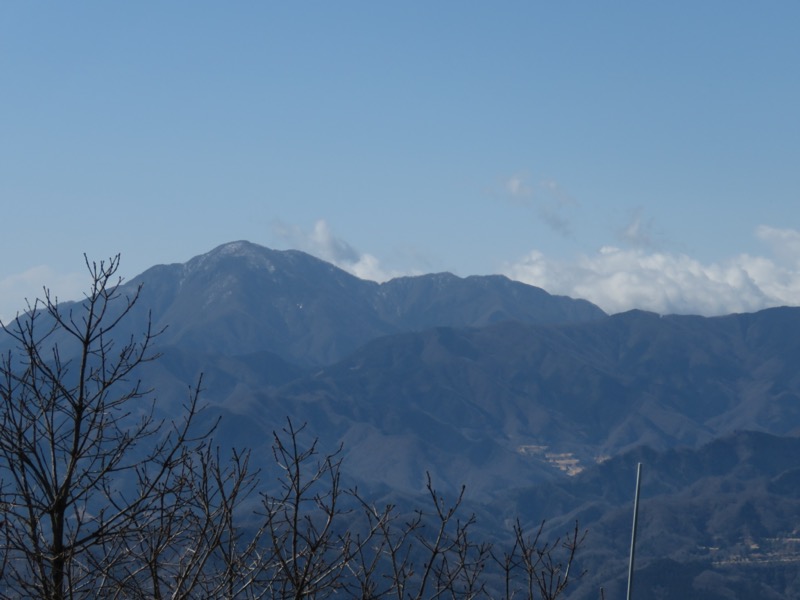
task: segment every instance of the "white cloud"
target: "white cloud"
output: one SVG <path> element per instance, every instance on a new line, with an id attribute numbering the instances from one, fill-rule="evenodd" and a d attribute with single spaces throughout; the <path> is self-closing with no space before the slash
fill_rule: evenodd
<path id="1" fill-rule="evenodd" d="M 589 299 L 611 314 L 635 308 L 666 314 L 672 313 L 712 315 L 754 311 L 773 306 L 786 305 L 800 305 L 800 232 L 761 226 L 756 231 L 756 236 L 767 242 L 780 260 L 743 254 L 723 262 L 706 264 L 683 254 L 605 247 L 592 255 L 583 255 L 573 262 L 554 260 L 535 250 L 504 270 L 509 277 L 541 287 L 551 293 Z"/>
<path id="2" fill-rule="evenodd" d="M 786 263 L 795 266 L 800 267 L 800 232 L 790 229 L 780 229 L 771 227 L 764 225 L 760 225 L 756 230 L 756 236 L 762 241 L 768 244 L 777 258 Z"/>
<path id="3" fill-rule="evenodd" d="M 301 250 L 327 261 L 360 278 L 381 282 L 385 281 L 401 273 L 388 273 L 382 268 L 378 259 L 371 254 L 359 252 L 347 242 L 334 235 L 326 221 L 321 219 L 316 221 L 312 230 L 307 232 L 298 227 L 279 224 L 274 228 L 275 234 L 293 248 Z"/>
<path id="4" fill-rule="evenodd" d="M 315 222 L 312 232 L 307 236 L 308 244 L 313 251 L 317 252 L 319 256 L 335 263 L 345 263 L 349 264 L 356 263 L 360 260 L 359 254 L 349 243 L 334 236 L 326 221 L 319 220 Z"/>
<path id="5" fill-rule="evenodd" d="M 10 275 L 0 280 L 0 320 L 7 324 L 14 319 L 17 314 L 27 310 L 28 302 L 32 305 L 37 298 L 43 298 L 45 285 L 50 289 L 51 297 L 63 301 L 80 299 L 85 290 L 87 274 L 83 273 L 74 273 L 58 274 L 50 267 L 42 265 L 33 267 L 21 273 Z"/>

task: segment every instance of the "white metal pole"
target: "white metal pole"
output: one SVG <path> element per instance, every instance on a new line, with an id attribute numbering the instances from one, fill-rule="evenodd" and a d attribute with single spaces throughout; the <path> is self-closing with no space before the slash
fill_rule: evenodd
<path id="1" fill-rule="evenodd" d="M 630 554 L 628 575 L 628 579 L 626 600 L 632 600 L 632 592 L 634 569 L 634 560 L 636 536 L 637 532 L 638 511 L 638 507 L 640 491 L 640 484 L 642 463 L 638 463 L 637 468 L 636 486 L 635 493 L 632 530 Z"/>

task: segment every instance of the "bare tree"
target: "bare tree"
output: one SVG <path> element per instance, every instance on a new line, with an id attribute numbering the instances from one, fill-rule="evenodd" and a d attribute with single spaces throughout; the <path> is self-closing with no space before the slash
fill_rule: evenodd
<path id="1" fill-rule="evenodd" d="M 225 557 L 236 537 L 230 521 L 233 506 L 253 482 L 247 471 L 247 456 L 234 455 L 231 466 L 223 466 L 209 448 L 210 429 L 194 434 L 192 425 L 198 410 L 199 386 L 189 397 L 180 420 L 167 422 L 157 418 L 152 393 L 135 377 L 138 368 L 158 357 L 152 347 L 157 334 L 147 321 L 140 336 L 119 342 L 116 333 L 139 297 L 140 288 L 125 296 L 117 273 L 120 256 L 98 263 L 86 261 L 92 285 L 82 302 L 64 308 L 45 289 L 44 300 L 32 303 L 27 313 L 2 330 L 16 342 L 18 353 L 7 352 L 0 362 L 0 504 L 2 523 L 0 546 L 3 596 L 54 599 L 106 596 L 159 597 L 168 572 L 170 590 L 196 590 L 215 552 Z M 236 562 L 232 556 L 222 568 L 230 571 Z"/>
<path id="2" fill-rule="evenodd" d="M 416 509 L 409 518 L 404 518 L 394 506 L 390 507 L 375 521 L 378 526 L 380 544 L 375 546 L 386 565 L 381 569 L 383 588 L 376 591 L 374 597 L 421 600 L 429 598 L 457 598 L 466 600 L 486 596 L 485 567 L 492 545 L 487 542 L 477 542 L 472 539 L 471 530 L 477 521 L 473 514 L 463 520 L 458 516 L 466 489 L 462 487 L 456 499 L 448 504 L 435 488 L 428 473 L 426 486 L 430 510 Z"/>
<path id="3" fill-rule="evenodd" d="M 242 505 L 253 495 L 256 479 L 249 471 L 249 453 L 234 452 L 227 462 L 220 460 L 219 449 L 206 444 L 199 448 L 187 450 L 161 486 L 157 503 L 129 540 L 124 540 L 124 554 L 130 558 L 113 570 L 105 568 L 117 598 L 260 598 L 265 593 L 254 585 L 262 563 L 257 547 L 261 538 L 259 527 L 249 528 L 246 534 L 238 522 L 249 510 Z M 110 545 L 114 550 L 123 540 L 114 538 Z"/>
<path id="4" fill-rule="evenodd" d="M 514 537 L 510 548 L 499 552 L 492 552 L 492 557 L 503 573 L 504 598 L 510 599 L 520 597 L 528 599 L 554 600 L 563 594 L 571 581 L 577 576 L 571 570 L 578 550 L 585 540 L 586 532 L 580 530 L 578 522 L 574 523 L 574 529 L 566 535 L 551 542 L 542 539 L 545 523 L 541 523 L 533 535 L 528 535 L 518 519 L 513 528 Z"/>
<path id="5" fill-rule="evenodd" d="M 368 599 L 389 598 L 420 600 L 430 598 L 475 598 L 483 592 L 482 570 L 489 556 L 490 545 L 473 543 L 468 532 L 476 518 L 459 521 L 457 513 L 463 498 L 463 489 L 453 505 L 447 505 L 428 478 L 427 488 L 432 511 L 415 510 L 406 517 L 393 504 L 378 509 L 355 490 L 342 487 L 341 447 L 331 454 L 319 454 L 317 439 L 304 446 L 299 442 L 306 426 L 296 427 L 289 419 L 287 426 L 273 434 L 273 455 L 281 476 L 276 491 L 262 495 L 265 520 L 265 561 L 261 585 L 268 590 L 271 598 L 287 599 L 339 597 Z"/>
<path id="6" fill-rule="evenodd" d="M 305 446 L 299 442 L 305 426 L 295 427 L 290 419 L 287 426 L 273 434 L 273 455 L 282 475 L 278 493 L 264 495 L 266 543 L 272 546 L 261 555 L 266 558 L 261 583 L 271 598 L 287 599 L 341 597 L 365 600 L 388 599 L 407 600 L 497 598 L 528 600 L 554 600 L 563 594 L 574 575 L 569 573 L 584 536 L 576 523 L 574 532 L 563 540 L 543 541 L 544 524 L 530 537 L 517 521 L 506 548 L 502 542 L 475 539 L 476 516 L 461 517 L 465 488 L 449 503 L 427 477 L 427 501 L 423 507 L 406 513 L 393 504 L 378 508 L 354 490 L 342 486 L 340 449 L 329 455 L 319 453 L 316 439 Z"/>
<path id="7" fill-rule="evenodd" d="M 387 515 L 378 515 L 377 520 L 361 519 L 360 506 L 369 506 L 361 501 L 356 490 L 345 490 L 341 483 L 341 447 L 329 454 L 320 454 L 316 438 L 304 447 L 299 440 L 305 432 L 305 425 L 297 427 L 287 418 L 287 425 L 279 432 L 273 432 L 273 459 L 280 474 L 275 490 L 262 495 L 264 526 L 263 574 L 261 584 L 273 599 L 325 598 L 336 594 L 348 597 L 371 597 L 362 593 L 361 579 L 364 575 L 367 546 L 372 543 Z"/>

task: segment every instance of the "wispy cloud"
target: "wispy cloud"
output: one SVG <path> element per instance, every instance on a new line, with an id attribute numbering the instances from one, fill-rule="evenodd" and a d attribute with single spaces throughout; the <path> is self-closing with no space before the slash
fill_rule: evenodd
<path id="1" fill-rule="evenodd" d="M 782 229 L 760 226 L 754 234 L 770 245 L 774 256 L 766 257 L 743 254 L 722 262 L 705 264 L 684 254 L 653 251 L 641 248 L 625 249 L 607 246 L 590 255 L 582 255 L 574 261 L 550 259 L 536 250 L 504 270 L 509 277 L 541 287 L 552 293 L 588 299 L 610 313 L 639 308 L 665 314 L 674 313 L 712 315 L 754 311 L 773 306 L 800 304 L 800 232 L 790 229 Z"/>
<path id="2" fill-rule="evenodd" d="M 503 197 L 514 204 L 532 208 L 537 218 L 554 231 L 564 236 L 570 236 L 572 231 L 570 210 L 578 203 L 554 180 L 547 179 L 532 183 L 530 175 L 526 172 L 519 172 L 504 180 L 501 187 Z"/>
<path id="3" fill-rule="evenodd" d="M 0 320 L 7 324 L 15 318 L 17 314 L 26 311 L 29 303 L 32 305 L 37 298 L 43 298 L 45 286 L 49 289 L 53 298 L 63 301 L 80 299 L 86 287 L 86 273 L 75 273 L 57 274 L 50 266 L 40 265 L 31 268 L 23 272 L 0 279 Z"/>
<path id="4" fill-rule="evenodd" d="M 655 249 L 658 245 L 652 219 L 644 219 L 642 208 L 637 208 L 632 214 L 627 224 L 617 232 L 617 238 L 625 244 L 631 247 L 641 249 Z"/>
<path id="5" fill-rule="evenodd" d="M 311 231 L 306 231 L 296 226 L 279 223 L 273 227 L 273 233 L 285 243 L 293 248 L 301 250 L 327 261 L 360 278 L 380 282 L 385 281 L 401 273 L 387 272 L 381 267 L 380 262 L 376 257 L 370 254 L 360 252 L 347 242 L 335 235 L 325 220 L 317 220 Z"/>
<path id="6" fill-rule="evenodd" d="M 525 173 L 518 173 L 508 178 L 504 183 L 503 188 L 510 198 L 517 200 L 525 200 L 533 196 L 533 190 L 528 181 L 528 175 Z"/>

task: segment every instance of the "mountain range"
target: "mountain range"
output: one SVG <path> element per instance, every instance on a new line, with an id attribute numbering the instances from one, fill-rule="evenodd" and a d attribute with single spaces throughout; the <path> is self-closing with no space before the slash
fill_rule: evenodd
<path id="1" fill-rule="evenodd" d="M 665 316 L 639 311 L 608 315 L 588 301 L 557 296 L 501 276 L 458 277 L 445 273 L 398 278 L 381 284 L 359 279 L 330 264 L 298 251 L 277 251 L 246 242 L 232 242 L 182 264 L 154 266 L 120 288 L 129 294 L 142 284 L 142 292 L 124 335 L 140 333 L 148 313 L 156 330 L 166 327 L 156 341 L 163 356 L 141 375 L 156 389 L 165 414 L 177 407 L 201 371 L 210 415 L 224 416 L 216 437 L 220 444 L 252 446 L 255 455 L 268 453 L 270 433 L 289 418 L 304 423 L 325 448 L 343 444 L 345 475 L 362 489 L 381 497 L 412 498 L 423 491 L 428 472 L 447 494 L 467 484 L 467 502 L 487 531 L 498 530 L 516 515 L 531 523 L 547 518 L 548 535 L 562 534 L 575 519 L 590 531 L 580 559 L 587 572 L 570 597 L 597 598 L 603 585 L 608 599 L 623 594 L 636 463 L 644 464 L 638 584 L 643 598 L 794 598 L 799 592 L 800 533 L 800 309 L 787 307 L 721 317 Z"/>

